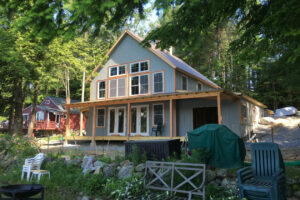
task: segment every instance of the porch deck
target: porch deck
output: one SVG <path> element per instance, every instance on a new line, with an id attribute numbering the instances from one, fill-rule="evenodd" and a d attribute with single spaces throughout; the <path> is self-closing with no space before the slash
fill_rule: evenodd
<path id="1" fill-rule="evenodd" d="M 95 136 L 95 141 L 126 141 L 131 140 L 129 141 L 140 140 L 156 140 L 169 139 L 171 138 L 168 136 L 130 136 L 131 137 L 125 136 Z M 93 140 L 93 136 L 70 136 L 66 138 L 69 141 L 73 141 L 74 139 L 77 141 L 91 141 Z M 181 143 L 182 142 L 184 141 L 184 137 L 172 137 L 171 139 L 180 139 Z"/>

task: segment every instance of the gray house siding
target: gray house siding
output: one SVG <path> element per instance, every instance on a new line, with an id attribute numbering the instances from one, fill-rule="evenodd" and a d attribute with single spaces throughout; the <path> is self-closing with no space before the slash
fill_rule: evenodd
<path id="1" fill-rule="evenodd" d="M 193 78 L 185 75 L 187 77 L 188 77 L 188 91 L 192 92 L 196 92 L 197 90 L 197 85 L 199 81 Z M 176 90 L 182 90 L 182 75 L 184 75 L 184 74 L 178 71 L 176 71 Z M 216 89 L 206 84 L 202 83 L 202 91 L 209 91 L 216 90 Z"/>
<path id="2" fill-rule="evenodd" d="M 108 67 L 121 64 L 126 64 L 127 76 L 127 92 L 126 96 L 130 95 L 129 94 L 129 72 L 130 64 L 136 61 L 147 60 L 149 59 L 150 61 L 149 85 L 151 89 L 150 92 L 152 92 L 152 73 L 156 71 L 164 71 L 165 93 L 170 93 L 174 92 L 174 69 L 162 60 L 157 56 L 147 49 L 142 47 L 136 40 L 127 35 L 126 35 L 111 54 L 106 64 L 97 72 L 99 74 L 91 81 L 91 99 L 92 101 L 96 100 L 97 88 L 97 80 L 108 80 Z M 108 87 L 108 82 L 106 82 L 106 83 Z"/>

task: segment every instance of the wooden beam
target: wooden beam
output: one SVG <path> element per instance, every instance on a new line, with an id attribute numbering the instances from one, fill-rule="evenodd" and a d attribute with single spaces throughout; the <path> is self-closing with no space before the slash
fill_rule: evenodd
<path id="1" fill-rule="evenodd" d="M 170 117 L 170 135 L 169 135 L 171 139 L 173 136 L 173 102 L 172 98 L 169 102 Z"/>
<path id="2" fill-rule="evenodd" d="M 222 124 L 222 119 L 221 104 L 221 95 L 220 92 L 217 96 L 217 103 L 218 117 L 218 124 Z"/>
<path id="3" fill-rule="evenodd" d="M 130 137 L 130 114 L 131 110 L 130 107 L 130 103 L 128 103 L 127 108 L 127 141 L 129 141 Z"/>
<path id="4" fill-rule="evenodd" d="M 238 99 L 238 106 L 239 116 L 240 124 L 242 124 L 242 119 L 241 106 L 241 99 Z"/>
<path id="5" fill-rule="evenodd" d="M 92 143 L 91 141 L 92 145 L 94 145 L 96 140 L 95 141 L 96 131 L 96 108 L 94 105 L 93 110 L 93 119 L 92 134 Z"/>
<path id="6" fill-rule="evenodd" d="M 97 141 L 127 141 L 127 136 L 118 136 L 114 135 L 116 136 L 96 136 L 95 139 Z M 169 137 L 167 136 L 130 136 L 130 141 L 137 140 L 154 140 L 169 139 Z M 92 136 L 77 136 L 71 137 L 71 136 L 67 139 L 72 140 L 74 140 L 74 137 L 76 141 L 90 141 L 92 140 Z M 184 137 L 174 137 L 171 139 L 180 139 L 180 141 L 184 141 Z"/>
<path id="7" fill-rule="evenodd" d="M 177 137 L 177 108 L 176 103 L 177 103 L 175 99 L 174 102 L 174 136 Z"/>
<path id="8" fill-rule="evenodd" d="M 66 122 L 65 137 L 65 142 L 67 143 L 68 142 L 67 138 L 71 136 L 70 133 L 70 108 L 66 107 L 66 116 L 67 114 L 66 118 Z"/>

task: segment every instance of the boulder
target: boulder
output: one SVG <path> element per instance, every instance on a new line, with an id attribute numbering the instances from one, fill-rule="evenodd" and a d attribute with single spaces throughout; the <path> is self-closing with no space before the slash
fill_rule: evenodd
<path id="1" fill-rule="evenodd" d="M 209 183 L 210 182 L 216 179 L 217 175 L 216 171 L 210 170 L 206 170 L 206 179 Z"/>
<path id="2" fill-rule="evenodd" d="M 97 167 L 95 168 L 99 167 L 100 167 L 100 168 L 104 166 L 104 163 L 100 161 L 96 161 L 95 163 L 94 161 L 94 167 Z"/>
<path id="3" fill-rule="evenodd" d="M 107 178 L 113 177 L 115 175 L 116 167 L 112 165 L 109 165 L 103 168 L 103 175 Z"/>
<path id="4" fill-rule="evenodd" d="M 134 167 L 131 165 L 127 166 L 123 166 L 120 170 L 118 174 L 118 178 L 121 179 L 123 179 L 131 177 L 133 172 Z"/>
<path id="5" fill-rule="evenodd" d="M 217 173 L 217 177 L 222 177 L 222 178 L 226 176 L 226 171 L 227 173 L 226 169 L 219 169 L 215 172 Z"/>
<path id="6" fill-rule="evenodd" d="M 81 172 L 85 174 L 89 171 L 90 172 L 95 170 L 95 168 L 93 166 L 93 157 L 91 156 L 89 156 L 83 159 L 84 160 L 81 166 L 83 168 L 83 172 Z"/>
<path id="7" fill-rule="evenodd" d="M 138 172 L 143 172 L 145 169 L 145 165 L 146 164 L 142 163 L 140 164 L 135 167 L 135 171 Z"/>
<path id="8" fill-rule="evenodd" d="M 228 187 L 230 183 L 228 179 L 224 178 L 221 183 L 221 187 L 222 186 L 227 188 Z"/>
<path id="9" fill-rule="evenodd" d="M 95 169 L 94 174 L 98 174 L 102 173 L 102 170 L 103 168 L 99 166 L 97 167 L 95 167 Z"/>

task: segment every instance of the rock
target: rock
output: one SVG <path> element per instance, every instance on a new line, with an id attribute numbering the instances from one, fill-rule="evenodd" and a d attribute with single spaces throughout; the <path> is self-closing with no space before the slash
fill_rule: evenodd
<path id="1" fill-rule="evenodd" d="M 84 168 L 89 160 L 93 160 L 93 158 L 94 157 L 85 155 L 82 162 L 81 167 L 82 168 Z"/>
<path id="2" fill-rule="evenodd" d="M 118 178 L 121 179 L 123 179 L 128 178 L 132 176 L 132 174 L 134 167 L 131 165 L 127 166 L 125 166 L 121 168 L 118 174 Z"/>
<path id="3" fill-rule="evenodd" d="M 300 198 L 300 191 L 298 191 L 294 193 L 294 196 L 298 198 Z"/>
<path id="4" fill-rule="evenodd" d="M 128 160 L 123 161 L 120 165 L 123 166 L 127 166 L 133 164 Z"/>
<path id="5" fill-rule="evenodd" d="M 228 187 L 230 183 L 228 179 L 224 178 L 221 183 L 221 186 L 226 187 Z"/>
<path id="6" fill-rule="evenodd" d="M 206 170 L 206 179 L 209 183 L 210 182 L 216 179 L 217 175 L 216 171 L 210 170 Z"/>
<path id="7" fill-rule="evenodd" d="M 217 173 L 217 177 L 222 177 L 223 179 L 226 175 L 226 169 L 219 169 L 215 172 Z"/>
<path id="8" fill-rule="evenodd" d="M 97 167 L 95 168 L 99 167 L 100 167 L 100 168 L 104 166 L 104 165 L 101 161 L 97 161 L 95 162 L 94 163 L 94 167 Z"/>
<path id="9" fill-rule="evenodd" d="M 80 199 L 83 200 L 89 200 L 89 197 L 88 196 L 84 196 Z"/>
<path id="10" fill-rule="evenodd" d="M 115 175 L 116 167 L 109 165 L 103 168 L 103 175 L 107 178 L 113 177 Z"/>
<path id="11" fill-rule="evenodd" d="M 95 169 L 94 174 L 98 174 L 102 173 L 102 167 L 98 166 L 99 167 L 95 167 Z"/>
<path id="12" fill-rule="evenodd" d="M 93 157 L 91 156 L 86 157 L 88 158 L 84 158 L 83 164 L 80 166 L 83 168 L 83 172 L 81 172 L 85 174 L 89 171 L 90 172 L 95 170 L 95 168 L 93 166 Z M 83 165 L 84 164 L 86 165 Z"/>
<path id="13" fill-rule="evenodd" d="M 137 165 L 135 169 L 136 172 L 143 172 L 145 169 L 145 165 L 146 164 L 142 163 L 138 165 Z"/>

